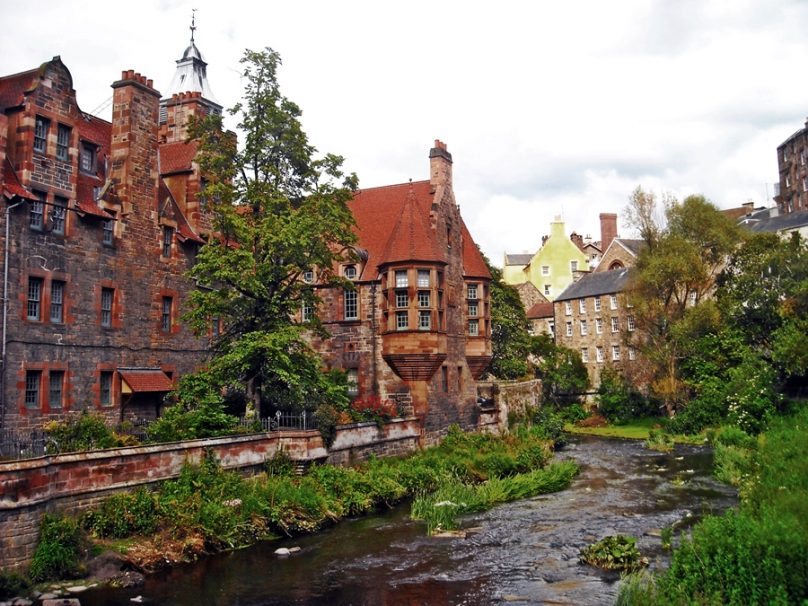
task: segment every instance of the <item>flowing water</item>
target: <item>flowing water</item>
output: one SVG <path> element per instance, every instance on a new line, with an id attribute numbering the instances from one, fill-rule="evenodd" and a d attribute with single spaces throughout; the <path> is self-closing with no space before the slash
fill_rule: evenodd
<path id="1" fill-rule="evenodd" d="M 381 515 L 347 521 L 316 535 L 259 545 L 149 577 L 144 586 L 128 590 L 95 589 L 81 595 L 81 606 L 130 604 L 131 598 L 140 596 L 144 603 L 166 606 L 242 606 L 297 605 L 348 606 L 534 604 L 560 604 L 589 605 L 612 604 L 617 594 L 619 575 L 578 563 L 580 549 L 610 534 L 636 535 L 640 551 L 651 560 L 651 569 L 666 565 L 667 552 L 662 549 L 658 531 L 675 523 L 678 534 L 705 513 L 720 512 L 736 503 L 735 491 L 711 480 L 712 453 L 704 447 L 678 446 L 669 454 L 645 450 L 640 442 L 577 437 L 555 456 L 578 460 L 582 471 L 567 491 L 498 506 L 493 510 L 464 518 L 463 526 L 471 530 L 465 538 L 429 538 L 422 524 L 408 520 L 408 504 Z M 302 548 L 294 555 L 279 558 L 273 551 L 281 546 Z"/>

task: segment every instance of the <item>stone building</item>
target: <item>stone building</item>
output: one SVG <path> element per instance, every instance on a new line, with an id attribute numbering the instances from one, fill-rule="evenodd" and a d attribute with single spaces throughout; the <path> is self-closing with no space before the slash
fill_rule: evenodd
<path id="1" fill-rule="evenodd" d="M 640 252 L 646 245 L 643 240 L 635 239 L 615 238 L 605 250 L 594 272 L 601 272 L 633 267 L 636 263 L 637 258 Z"/>
<path id="2" fill-rule="evenodd" d="M 779 174 L 779 182 L 775 186 L 775 192 L 774 199 L 781 214 L 786 214 L 808 210 L 808 121 L 805 126 L 794 133 L 777 147 L 777 155 Z"/>
<path id="3" fill-rule="evenodd" d="M 591 387 L 597 388 L 602 370 L 607 363 L 619 368 L 624 368 L 636 361 L 636 352 L 628 343 L 636 327 L 634 317 L 624 295 L 628 280 L 628 268 L 587 274 L 566 289 L 553 303 L 556 343 L 579 352 L 589 374 Z"/>
<path id="4" fill-rule="evenodd" d="M 452 186 L 452 157 L 445 144 L 437 140 L 430 152 L 430 180 L 360 190 L 349 204 L 357 223 L 359 261 L 341 266 L 341 275 L 354 282 L 355 290 L 322 290 L 323 305 L 317 312 L 331 335 L 327 340 L 314 343 L 330 366 L 345 369 L 357 398 L 395 401 L 399 406 L 412 407 L 428 439 L 455 423 L 468 428 L 477 425 L 476 381 L 491 361 L 490 273 L 460 214 Z"/>

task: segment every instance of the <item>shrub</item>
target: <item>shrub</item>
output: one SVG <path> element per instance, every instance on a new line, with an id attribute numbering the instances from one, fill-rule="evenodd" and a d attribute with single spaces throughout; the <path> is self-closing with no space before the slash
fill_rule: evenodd
<path id="1" fill-rule="evenodd" d="M 71 416 L 62 421 L 51 421 L 44 426 L 44 431 L 55 443 L 59 452 L 73 452 L 117 447 L 120 443 L 114 431 L 106 425 L 105 418 L 100 414 L 83 411 L 79 414 Z"/>
<path id="2" fill-rule="evenodd" d="M 586 409 L 579 403 L 574 403 L 569 405 L 559 407 L 557 413 L 565 422 L 575 423 L 589 417 L 590 416 Z"/>
<path id="3" fill-rule="evenodd" d="M 606 570 L 631 571 L 637 570 L 648 565 L 647 558 L 642 557 L 636 546 L 636 538 L 628 536 L 616 535 L 607 537 L 583 549 L 580 555 L 580 561 Z"/>
<path id="4" fill-rule="evenodd" d="M 633 386 L 618 370 L 611 366 L 606 366 L 601 375 L 601 381 L 598 391 L 598 411 L 611 422 L 617 424 L 626 423 L 631 419 L 649 414 L 649 407 L 647 399 L 639 392 Z"/>
<path id="5" fill-rule="evenodd" d="M 45 514 L 40 527 L 40 538 L 32 559 L 29 572 L 30 578 L 35 582 L 56 579 L 76 578 L 81 575 L 80 559 L 84 551 L 85 541 L 78 523 L 75 519 Z"/>
<path id="6" fill-rule="evenodd" d="M 160 515 L 160 507 L 154 493 L 144 488 L 140 488 L 130 493 L 123 493 L 111 496 L 104 500 L 99 507 L 87 513 L 83 518 L 83 526 L 96 536 L 104 538 L 124 538 L 136 534 L 147 535 L 155 532 Z"/>
<path id="7" fill-rule="evenodd" d="M 30 587 L 30 583 L 24 576 L 11 572 L 0 571 L 0 599 L 4 600 L 18 596 L 26 592 Z"/>
<path id="8" fill-rule="evenodd" d="M 314 417 L 326 448 L 330 448 L 336 436 L 336 428 L 339 422 L 339 413 L 331 404 L 321 404 L 314 413 Z"/>
<path id="9" fill-rule="evenodd" d="M 649 438 L 644 443 L 647 449 L 663 452 L 670 452 L 674 447 L 674 441 L 672 436 L 659 429 L 651 429 L 649 433 Z"/>
<path id="10" fill-rule="evenodd" d="M 747 433 L 755 435 L 764 430 L 775 413 L 779 402 L 779 397 L 774 388 L 776 377 L 774 369 L 761 359 L 749 356 L 738 366 L 729 371 L 729 383 L 727 388 L 728 400 L 728 420 Z"/>
<path id="11" fill-rule="evenodd" d="M 545 408 L 540 408 L 533 413 L 530 420 L 538 435 L 545 439 L 550 440 L 557 446 L 562 446 L 566 441 L 566 436 L 564 432 L 564 420 L 560 415 L 556 414 Z"/>
<path id="12" fill-rule="evenodd" d="M 295 466 L 292 460 L 284 450 L 280 450 L 275 453 L 273 457 L 266 462 L 266 471 L 268 476 L 274 476 L 289 477 L 293 475 L 295 470 Z"/>

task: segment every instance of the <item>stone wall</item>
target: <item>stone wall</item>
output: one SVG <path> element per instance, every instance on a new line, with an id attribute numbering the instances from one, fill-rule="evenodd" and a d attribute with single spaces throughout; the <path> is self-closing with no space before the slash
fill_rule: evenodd
<path id="1" fill-rule="evenodd" d="M 541 406 L 542 396 L 542 387 L 539 379 L 518 382 L 478 382 L 478 392 L 481 397 L 491 401 L 491 408 L 484 408 L 480 416 L 481 429 L 489 431 L 507 431 L 509 426 L 508 419 L 509 413 L 523 415 L 528 408 L 537 408 Z"/>
<path id="2" fill-rule="evenodd" d="M 74 513 L 95 505 L 106 496 L 177 477 L 186 462 L 199 463 L 206 452 L 212 452 L 224 468 L 250 473 L 262 470 L 265 462 L 281 450 L 293 460 L 305 463 L 326 461 L 336 464 L 346 464 L 367 458 L 372 454 L 383 456 L 403 454 L 417 449 L 420 432 L 417 419 L 394 420 L 381 427 L 366 423 L 339 427 L 332 449 L 326 450 L 319 432 L 312 430 L 228 437 L 49 456 L 20 461 L 0 463 L 0 569 L 21 570 L 26 566 L 36 546 L 42 515 L 47 512 Z"/>

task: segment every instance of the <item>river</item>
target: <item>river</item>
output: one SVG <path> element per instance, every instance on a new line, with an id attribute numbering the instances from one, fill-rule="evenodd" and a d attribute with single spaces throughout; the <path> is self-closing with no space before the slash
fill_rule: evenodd
<path id="1" fill-rule="evenodd" d="M 263 544 L 210 558 L 148 577 L 144 586 L 128 590 L 93 589 L 80 596 L 82 606 L 131 605 L 131 598 L 162 606 L 276 606 L 287 605 L 326 606 L 470 606 L 511 603 L 520 605 L 563 604 L 590 606 L 613 603 L 617 594 L 619 574 L 602 572 L 577 561 L 580 549 L 610 534 L 636 535 L 640 551 L 651 560 L 651 569 L 666 565 L 668 553 L 662 550 L 659 530 L 674 523 L 679 532 L 706 513 L 722 511 L 738 502 L 735 491 L 711 479 L 712 453 L 708 448 L 678 445 L 671 454 L 646 450 L 640 442 L 575 436 L 555 457 L 576 459 L 582 470 L 568 490 L 499 506 L 489 511 L 464 518 L 464 528 L 471 530 L 465 538 L 433 538 L 426 536 L 424 525 L 408 519 L 409 505 L 403 505 L 384 514 L 347 521 L 316 535 Z M 300 547 L 300 551 L 284 558 L 274 555 L 277 547 Z"/>

